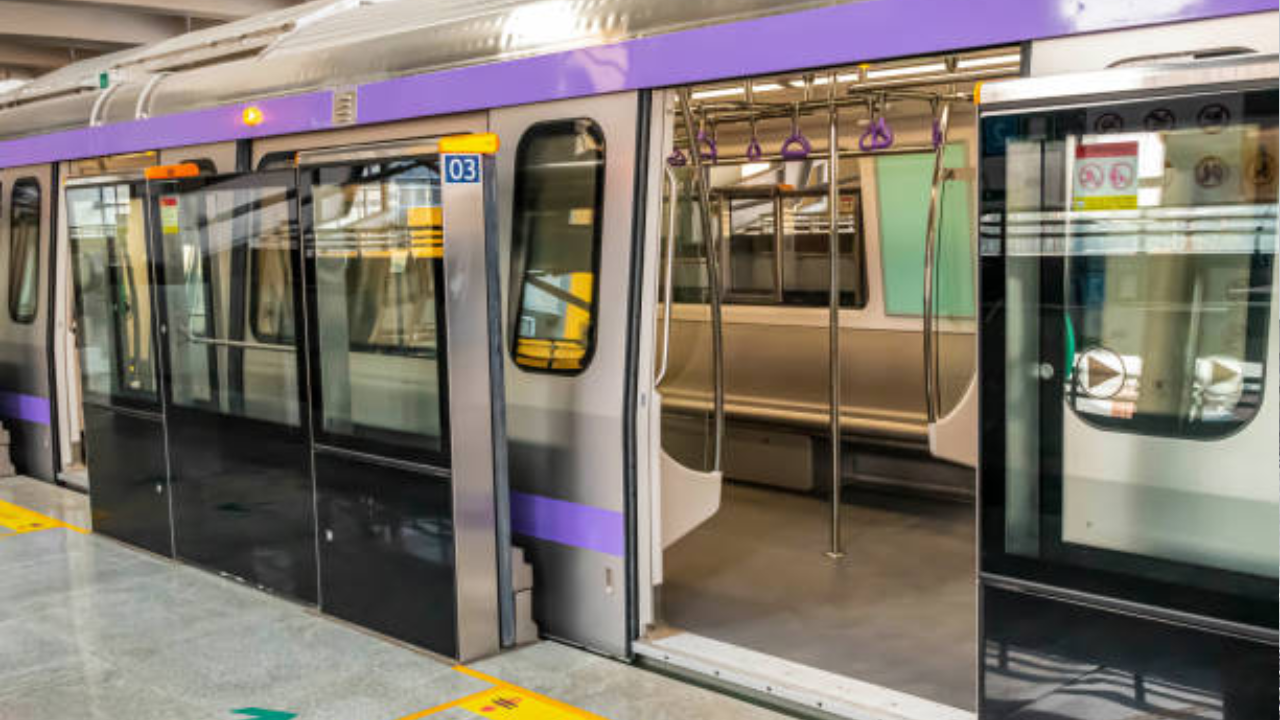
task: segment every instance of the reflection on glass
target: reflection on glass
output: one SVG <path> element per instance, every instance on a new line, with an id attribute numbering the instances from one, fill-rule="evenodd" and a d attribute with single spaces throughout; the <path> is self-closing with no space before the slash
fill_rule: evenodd
<path id="1" fill-rule="evenodd" d="M 161 192 L 156 199 L 166 273 L 164 292 L 167 307 L 171 394 L 176 405 L 295 426 L 300 424 L 296 346 L 252 334 L 252 292 L 275 298 L 269 305 L 273 329 L 292 332 L 294 311 L 292 302 L 293 270 L 288 266 L 275 273 L 259 273 L 252 284 L 266 287 L 251 291 L 250 255 L 263 250 L 287 258 L 298 249 L 293 187 L 217 181 L 187 192 Z"/>
<path id="2" fill-rule="evenodd" d="M 1276 422 L 1274 389 L 1277 208 L 1275 90 L 983 120 L 989 199 L 981 219 L 982 253 L 1003 256 L 1006 549 L 1193 586 L 1223 588 L 1222 579 L 1197 568 L 1215 568 L 1255 577 L 1276 578 L 1280 537 L 1280 483 L 1275 464 Z M 1171 122 L 1145 130 L 1143 118 L 1168 118 Z"/>
<path id="3" fill-rule="evenodd" d="M 513 236 L 519 270 L 518 305 L 513 360 L 523 368 L 574 374 L 587 366 L 595 343 L 595 317 L 606 143 L 600 127 L 586 119 L 543 123 L 533 126 L 524 135 L 517 150 Z"/>
<path id="4" fill-rule="evenodd" d="M 76 289 L 76 311 L 81 370 L 86 398 L 108 403 L 117 397 L 153 401 L 156 389 L 144 211 L 142 198 L 132 195 L 129 185 L 68 188 L 66 195 L 67 221 L 73 258 Z"/>
<path id="5" fill-rule="evenodd" d="M 23 178 L 14 183 L 10 197 L 9 270 L 9 285 L 8 306 L 11 320 L 25 324 L 35 321 L 37 313 L 39 292 L 41 193 L 39 184 L 32 178 Z"/>
<path id="6" fill-rule="evenodd" d="M 402 160 L 356 166 L 317 169 L 313 186 L 317 319 L 321 387 L 322 431 L 330 435 L 366 439 L 434 452 L 444 450 L 441 354 L 443 229 L 439 178 L 435 160 Z"/>

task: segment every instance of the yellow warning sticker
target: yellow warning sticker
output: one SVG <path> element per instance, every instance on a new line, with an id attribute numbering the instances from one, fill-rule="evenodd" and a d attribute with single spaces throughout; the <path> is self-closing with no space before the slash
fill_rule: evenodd
<path id="1" fill-rule="evenodd" d="M 491 684 L 491 688 L 403 717 L 398 720 L 418 720 L 455 708 L 460 708 L 480 718 L 503 718 L 511 720 L 607 720 L 602 717 L 514 685 L 463 666 L 454 666 L 456 671 Z"/>
<path id="2" fill-rule="evenodd" d="M 489 718 L 510 718 L 514 720 L 563 720 L 574 716 L 568 714 L 560 708 L 541 701 L 517 689 L 505 687 L 496 687 L 492 691 L 472 697 L 458 706 L 479 716 Z"/>
<path id="3" fill-rule="evenodd" d="M 85 530 L 8 502 L 0 500 L 0 536 L 20 534 L 61 527 L 67 528 L 79 532 L 86 532 Z"/>
<path id="4" fill-rule="evenodd" d="M 159 199 L 162 233 L 167 235 L 180 233 L 180 221 L 178 201 L 178 196 L 168 195 L 163 196 Z"/>

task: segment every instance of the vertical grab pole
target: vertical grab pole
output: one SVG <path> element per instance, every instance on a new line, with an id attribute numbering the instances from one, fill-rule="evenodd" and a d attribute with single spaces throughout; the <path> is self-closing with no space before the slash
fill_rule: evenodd
<path id="1" fill-rule="evenodd" d="M 935 158 L 927 217 L 923 279 L 923 348 L 925 376 L 925 394 L 927 421 L 931 425 L 937 422 L 940 402 L 938 387 L 938 370 L 935 360 L 934 333 L 934 275 L 938 229 L 939 205 L 943 181 L 945 176 L 944 159 L 949 118 L 950 101 L 944 102 L 937 121 L 935 136 Z"/>
<path id="2" fill-rule="evenodd" d="M 836 103 L 836 73 L 831 73 L 828 84 L 829 113 L 828 180 L 829 257 L 829 394 L 831 449 L 831 497 L 830 546 L 826 554 L 832 559 L 843 558 L 841 524 L 842 469 L 841 424 L 840 304 L 841 296 L 841 277 L 839 259 L 839 174 L 838 109 Z"/>
<path id="3" fill-rule="evenodd" d="M 722 449 L 725 421 L 724 394 L 724 364 L 721 301 L 721 277 L 719 269 L 720 245 L 713 236 L 710 209 L 709 181 L 705 173 L 692 117 L 690 89 L 686 86 L 679 89 L 679 98 L 683 124 L 690 151 L 690 157 L 696 177 L 699 196 L 701 228 L 707 252 L 707 268 L 712 330 L 714 427 L 713 472 L 720 472 L 722 463 Z"/>

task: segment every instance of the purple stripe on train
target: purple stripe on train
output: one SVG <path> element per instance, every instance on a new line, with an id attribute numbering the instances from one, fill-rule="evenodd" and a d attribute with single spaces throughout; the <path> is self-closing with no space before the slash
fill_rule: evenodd
<path id="1" fill-rule="evenodd" d="M 0 391 L 0 417 L 7 419 L 15 419 L 37 424 L 51 425 L 51 411 L 49 399 L 45 398 L 12 392 Z"/>
<path id="2" fill-rule="evenodd" d="M 625 519 L 622 513 L 576 503 L 526 493 L 512 492 L 510 501 L 512 529 L 515 534 L 621 557 L 625 555 Z"/>
<path id="3" fill-rule="evenodd" d="M 1140 3 L 1115 0 L 973 0 L 966 2 L 928 0 L 866 0 L 839 5 L 681 31 L 610 44 L 371 83 L 358 88 L 359 123 L 363 124 L 623 91 L 989 45 L 1142 25 L 1277 10 L 1276 0 L 1149 0 Z M 264 111 L 264 123 L 251 129 L 239 121 L 243 104 L 1 142 L 0 167 L 6 167 L 200 143 L 302 132 L 331 127 L 331 92 L 264 99 L 257 103 Z"/>

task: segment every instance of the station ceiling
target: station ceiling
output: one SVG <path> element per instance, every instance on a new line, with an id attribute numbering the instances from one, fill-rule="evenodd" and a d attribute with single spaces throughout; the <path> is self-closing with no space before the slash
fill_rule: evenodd
<path id="1" fill-rule="evenodd" d="M 0 91 L 19 82 L 45 73 L 77 60 L 138 45 L 152 43 L 190 31 L 297 4 L 301 0 L 0 0 Z"/>

